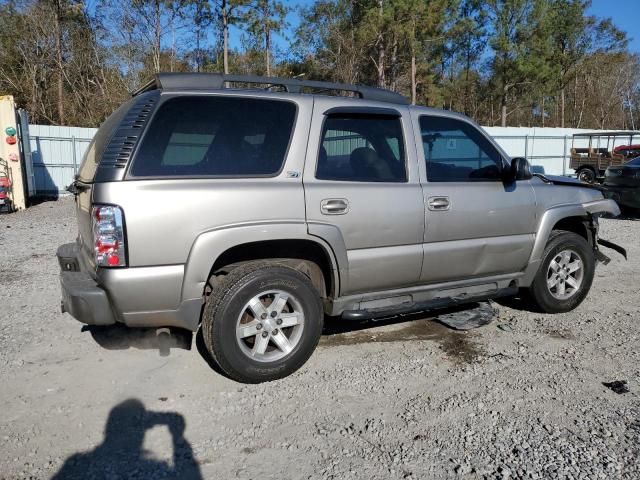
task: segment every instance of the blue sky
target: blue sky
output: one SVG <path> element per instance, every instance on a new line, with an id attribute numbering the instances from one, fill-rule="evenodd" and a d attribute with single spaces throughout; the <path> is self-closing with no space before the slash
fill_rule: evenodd
<path id="1" fill-rule="evenodd" d="M 615 25 L 626 32 L 631 39 L 629 46 L 629 50 L 634 53 L 640 53 L 640 0 L 592 0 L 592 4 L 589 10 L 590 14 L 603 18 L 610 17 Z"/>

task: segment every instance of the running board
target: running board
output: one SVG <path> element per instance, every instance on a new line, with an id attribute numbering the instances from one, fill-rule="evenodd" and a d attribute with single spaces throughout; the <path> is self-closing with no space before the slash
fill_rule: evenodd
<path id="1" fill-rule="evenodd" d="M 362 321 L 408 313 L 422 311 L 436 310 L 454 306 L 497 298 L 516 295 L 519 289 L 516 287 L 508 287 L 492 292 L 478 295 L 468 296 L 461 295 L 456 297 L 444 298 L 437 298 L 421 302 L 405 302 L 395 305 L 378 308 L 355 310 L 347 310 L 342 313 L 342 318 L 346 320 Z"/>

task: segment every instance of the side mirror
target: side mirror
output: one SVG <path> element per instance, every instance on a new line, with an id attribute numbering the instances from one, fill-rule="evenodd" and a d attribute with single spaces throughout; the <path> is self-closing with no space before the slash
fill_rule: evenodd
<path id="1" fill-rule="evenodd" d="M 512 159 L 510 171 L 508 176 L 510 181 L 527 180 L 532 178 L 531 166 L 525 158 L 521 157 L 516 157 Z"/>

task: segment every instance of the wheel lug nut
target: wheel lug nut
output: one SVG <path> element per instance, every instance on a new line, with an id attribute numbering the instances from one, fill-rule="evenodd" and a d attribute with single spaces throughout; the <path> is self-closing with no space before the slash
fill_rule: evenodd
<path id="1" fill-rule="evenodd" d="M 277 312 L 276 311 L 272 311 L 271 313 L 271 317 L 274 318 L 277 316 Z"/>
<path id="2" fill-rule="evenodd" d="M 269 335 L 269 333 L 265 331 L 262 333 L 262 337 L 266 337 L 265 338 Z"/>
<path id="3" fill-rule="evenodd" d="M 267 314 L 266 313 L 262 313 L 261 315 L 261 319 L 263 319 L 263 320 L 267 318 Z"/>
<path id="4" fill-rule="evenodd" d="M 278 329 L 274 329 L 272 332 L 272 335 L 277 335 L 279 333 Z"/>
<path id="5" fill-rule="evenodd" d="M 260 323 L 259 322 L 256 326 L 257 331 L 258 330 L 261 330 L 263 327 L 264 326 Z"/>
<path id="6" fill-rule="evenodd" d="M 282 319 L 277 319 L 276 322 L 279 326 L 280 325 L 283 323 Z"/>

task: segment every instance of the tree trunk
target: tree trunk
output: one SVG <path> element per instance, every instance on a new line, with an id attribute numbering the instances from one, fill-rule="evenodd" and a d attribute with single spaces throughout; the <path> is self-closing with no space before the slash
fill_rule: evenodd
<path id="1" fill-rule="evenodd" d="M 541 125 L 544 129 L 545 123 L 545 100 L 544 96 L 542 96 L 541 103 Z"/>
<path id="2" fill-rule="evenodd" d="M 467 54 L 465 72 L 464 91 L 463 110 L 465 115 L 469 116 L 469 101 L 470 91 L 469 78 L 471 65 L 470 53 L 467 49 Z"/>
<path id="3" fill-rule="evenodd" d="M 563 128 L 565 127 L 565 88 L 564 85 L 561 89 L 560 94 L 560 127 Z"/>
<path id="4" fill-rule="evenodd" d="M 266 74 L 267 76 L 271 76 L 270 59 L 270 31 L 269 27 L 265 26 L 265 52 L 266 70 Z"/>
<path id="5" fill-rule="evenodd" d="M 377 40 L 378 48 L 378 59 L 377 66 L 378 82 L 378 86 L 383 88 L 386 86 L 385 71 L 385 54 L 386 56 L 384 41 L 384 35 L 382 29 L 383 5 L 383 0 L 378 0 L 379 12 L 381 23 L 379 27 L 379 31 Z"/>
<path id="6" fill-rule="evenodd" d="M 62 6 L 60 1 L 56 1 L 55 34 L 55 41 L 57 70 L 57 100 L 58 120 L 60 125 L 64 125 L 65 121 L 64 102 L 64 83 L 62 40 Z"/>
<path id="7" fill-rule="evenodd" d="M 390 62 L 391 69 L 391 73 L 390 86 L 392 90 L 397 91 L 397 58 L 398 42 L 396 38 L 394 38 Z"/>
<path id="8" fill-rule="evenodd" d="M 155 0 L 155 32 L 154 57 L 154 68 L 156 73 L 160 73 L 160 66 L 161 44 L 161 21 L 160 0 Z"/>
<path id="9" fill-rule="evenodd" d="M 508 86 L 504 83 L 501 98 L 501 125 L 502 127 L 506 127 L 507 114 L 507 98 Z"/>
<path id="10" fill-rule="evenodd" d="M 222 12 L 223 34 L 223 65 L 224 73 L 227 74 L 229 73 L 228 55 L 229 45 L 229 21 L 228 14 L 229 16 L 227 0 L 222 0 Z"/>
<path id="11" fill-rule="evenodd" d="M 411 102 L 414 106 L 416 104 L 417 90 L 416 67 L 416 59 L 415 54 L 416 53 L 412 52 L 411 59 Z"/>

